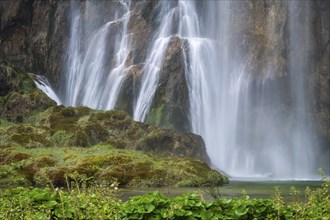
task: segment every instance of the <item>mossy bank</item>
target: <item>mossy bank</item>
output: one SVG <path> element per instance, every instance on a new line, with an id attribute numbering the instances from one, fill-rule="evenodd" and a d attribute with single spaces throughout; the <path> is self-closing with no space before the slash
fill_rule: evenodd
<path id="1" fill-rule="evenodd" d="M 58 106 L 44 94 L 36 88 L 32 79 L 23 71 L 2 61 L 0 69 L 5 78 L 1 81 L 0 107 L 1 111 L 0 130 L 0 186 L 5 187 L 22 185 L 27 186 L 31 185 L 40 186 L 51 184 L 55 186 L 62 186 L 66 184 L 67 176 L 72 173 L 78 173 L 99 182 L 111 182 L 116 181 L 123 186 L 200 186 L 205 184 L 214 185 L 221 185 L 228 182 L 228 178 L 206 165 L 210 162 L 206 152 L 205 145 L 201 137 L 197 135 L 158 128 L 158 127 L 134 121 L 126 112 L 114 110 L 110 111 L 95 110 L 85 107 L 72 107 Z"/>

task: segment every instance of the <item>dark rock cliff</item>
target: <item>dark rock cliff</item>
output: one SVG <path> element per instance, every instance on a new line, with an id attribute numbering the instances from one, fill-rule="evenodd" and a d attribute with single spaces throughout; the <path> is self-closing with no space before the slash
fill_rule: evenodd
<path id="1" fill-rule="evenodd" d="M 31 72 L 46 75 L 54 85 L 58 85 L 63 66 L 63 57 L 65 51 L 69 27 L 68 16 L 70 6 L 69 1 L 52 1 L 16 0 L 18 1 L 1 1 L 0 6 L 1 17 L 0 38 L 0 59 L 9 61 L 14 64 Z"/>

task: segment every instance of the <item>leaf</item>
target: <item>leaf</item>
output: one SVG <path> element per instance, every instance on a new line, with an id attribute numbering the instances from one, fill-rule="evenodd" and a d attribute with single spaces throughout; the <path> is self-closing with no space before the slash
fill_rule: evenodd
<path id="1" fill-rule="evenodd" d="M 248 212 L 248 208 L 242 208 L 238 209 L 234 209 L 236 210 L 234 211 L 235 215 L 239 216 L 243 216 L 244 215 Z"/>
<path id="2" fill-rule="evenodd" d="M 146 209 L 145 213 L 151 213 L 155 208 L 155 206 L 151 204 L 149 204 L 145 206 L 145 211 Z"/>

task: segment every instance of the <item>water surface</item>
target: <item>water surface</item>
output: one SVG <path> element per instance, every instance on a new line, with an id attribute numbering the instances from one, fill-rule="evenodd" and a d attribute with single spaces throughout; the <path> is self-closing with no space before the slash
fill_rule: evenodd
<path id="1" fill-rule="evenodd" d="M 218 187 L 221 197 L 226 198 L 237 198 L 242 197 L 245 193 L 251 198 L 265 198 L 265 199 L 274 197 L 275 189 L 277 187 L 285 201 L 289 201 L 293 198 L 290 194 L 292 186 L 298 191 L 298 199 L 305 199 L 305 191 L 306 187 L 313 189 L 315 189 L 323 184 L 321 181 L 238 181 L 232 180 L 230 183 L 220 187 Z M 170 187 L 161 187 L 157 188 L 123 188 L 119 194 L 120 198 L 125 201 L 131 196 L 147 194 L 148 193 L 158 191 L 169 197 L 173 197 L 181 195 L 185 193 L 190 193 L 194 192 L 201 193 L 205 200 L 211 200 L 213 199 L 205 188 L 198 188 L 186 187 L 182 188 Z"/>

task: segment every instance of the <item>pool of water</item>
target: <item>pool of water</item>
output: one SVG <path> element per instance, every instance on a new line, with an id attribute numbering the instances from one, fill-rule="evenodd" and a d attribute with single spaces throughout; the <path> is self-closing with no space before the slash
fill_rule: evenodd
<path id="1" fill-rule="evenodd" d="M 275 192 L 275 188 L 279 188 L 278 189 L 284 199 L 284 200 L 288 201 L 292 198 L 290 194 L 292 186 L 298 191 L 298 196 L 301 200 L 305 198 L 305 191 L 306 187 L 314 189 L 322 185 L 322 181 L 251 181 L 245 181 L 231 180 L 230 183 L 215 189 L 219 193 L 221 197 L 226 198 L 238 198 L 246 194 L 251 198 L 272 198 Z M 190 192 L 194 192 L 201 193 L 205 200 L 212 200 L 213 198 L 210 194 L 209 190 L 205 188 L 186 188 L 164 187 L 158 188 L 123 188 L 119 193 L 119 197 L 124 201 L 128 199 L 132 196 L 141 195 L 152 192 L 157 191 L 161 192 L 167 196 L 174 197 L 186 193 Z"/>

